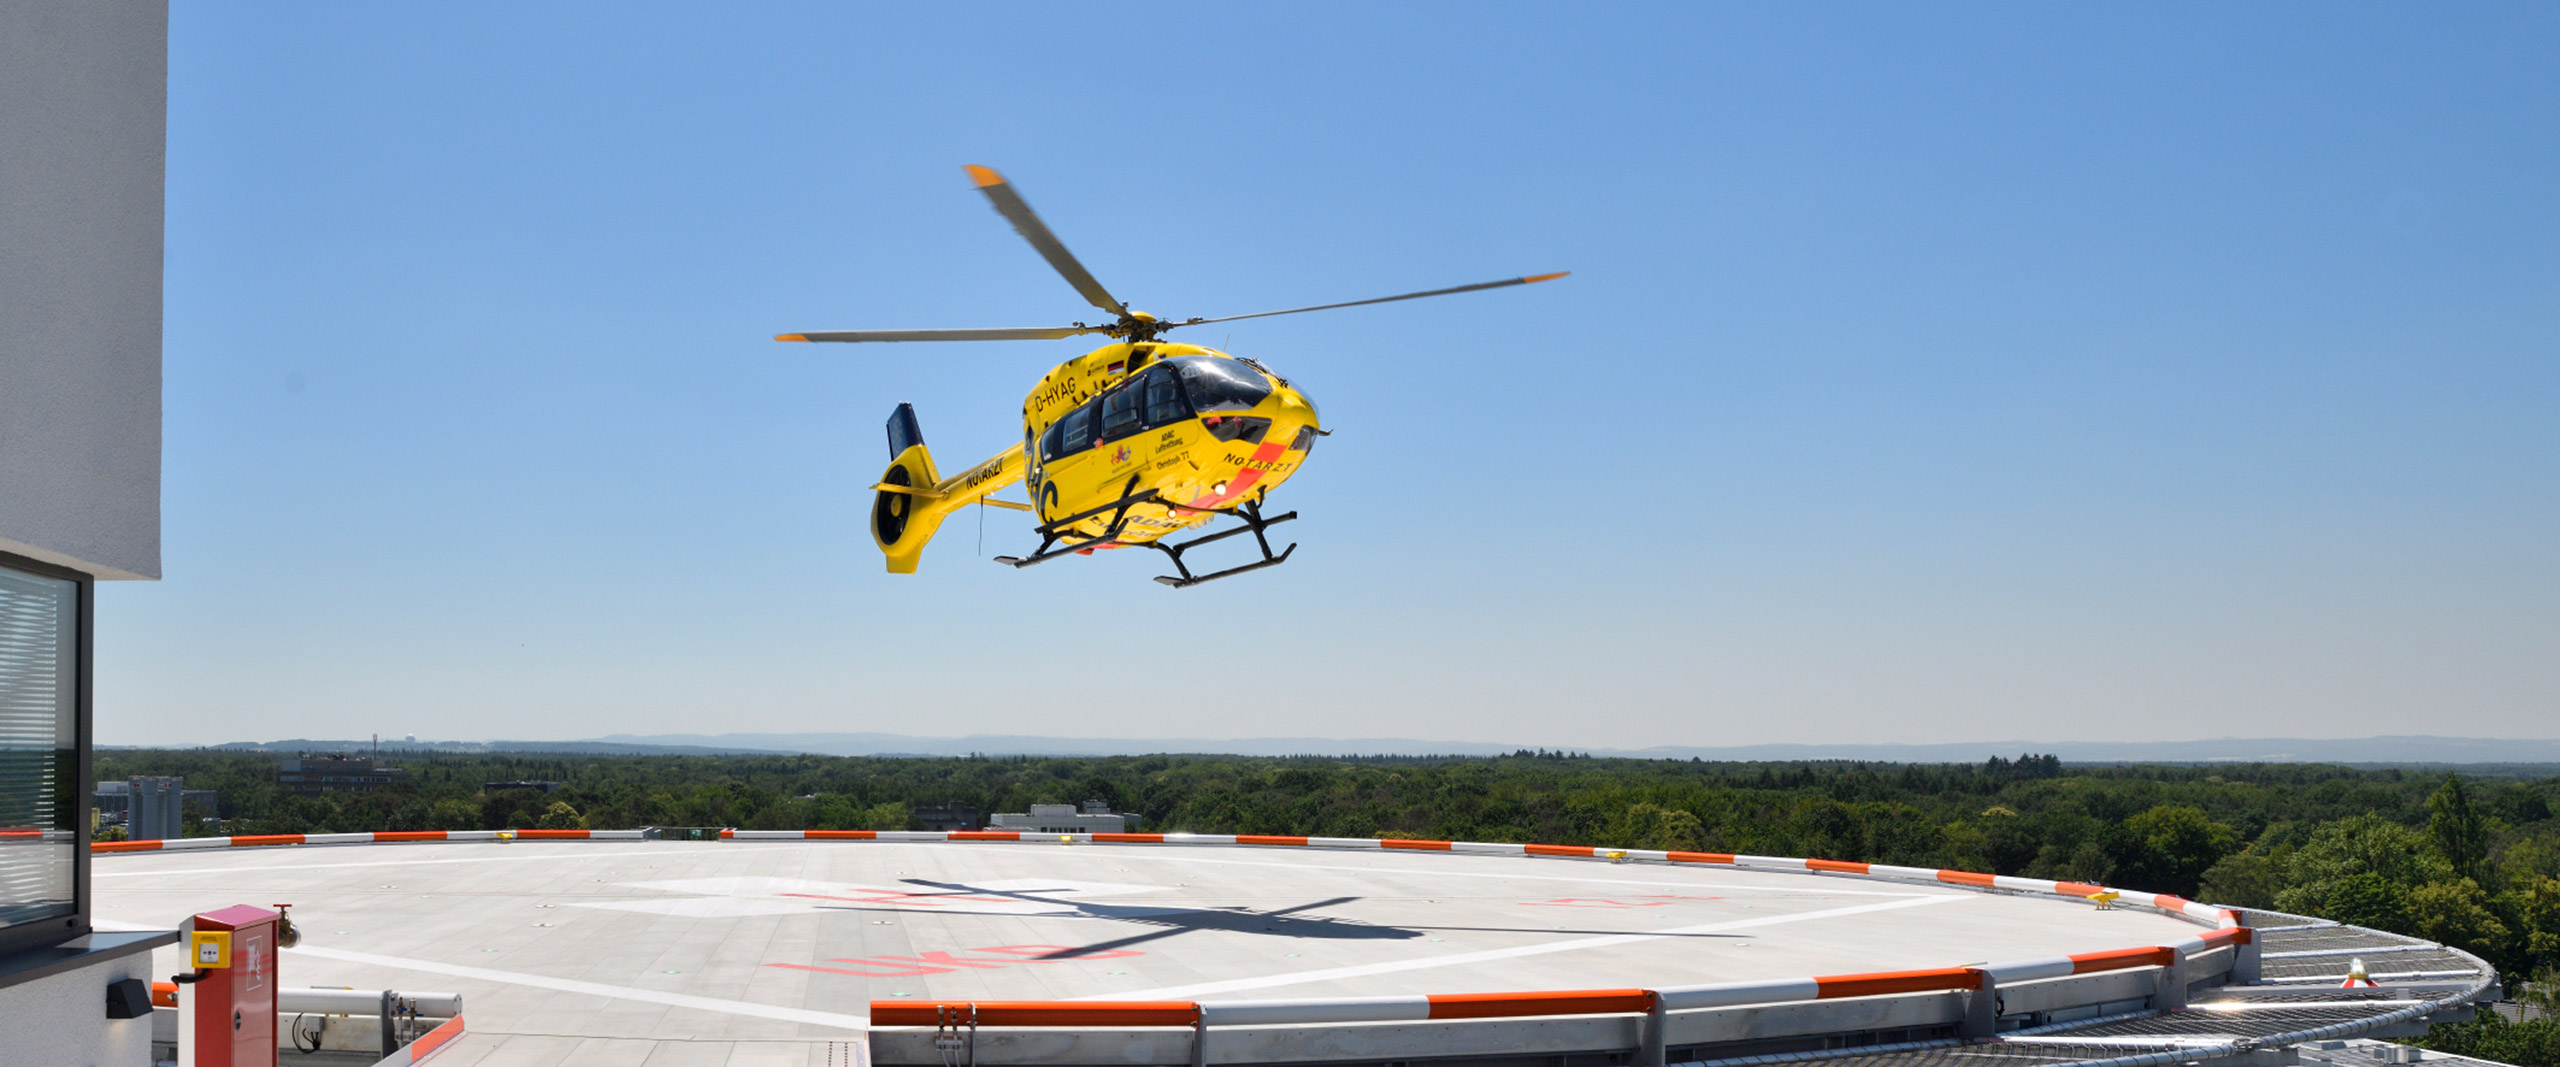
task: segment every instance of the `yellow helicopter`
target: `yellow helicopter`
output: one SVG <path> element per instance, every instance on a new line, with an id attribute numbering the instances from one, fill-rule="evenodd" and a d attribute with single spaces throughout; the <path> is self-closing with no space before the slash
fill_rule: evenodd
<path id="1" fill-rule="evenodd" d="M 1146 546 L 1166 553 L 1178 573 L 1155 580 L 1178 589 L 1284 563 L 1297 545 L 1273 553 L 1266 531 L 1297 513 L 1265 516 L 1260 509 L 1269 492 L 1297 472 L 1323 431 L 1315 404 L 1287 380 L 1257 362 L 1204 347 L 1159 341 L 1160 334 L 1176 328 L 1521 285 L 1566 276 L 1545 274 L 1387 297 L 1244 315 L 1171 321 L 1131 309 L 1110 294 L 1068 251 L 1001 175 L 974 164 L 966 170 L 997 211 L 1091 304 L 1116 317 L 1108 323 L 1047 328 L 801 332 L 777 335 L 784 342 L 861 342 L 1045 340 L 1100 333 L 1116 341 L 1058 365 L 1040 380 L 1023 402 L 1023 442 L 957 475 L 943 478 L 925 445 L 911 404 L 899 404 L 886 426 L 892 462 L 874 489 L 871 529 L 892 573 L 914 573 L 925 545 L 951 513 L 974 503 L 1034 512 L 1041 547 L 1029 556 L 996 558 L 1017 568 L 1102 549 Z M 1182 556 L 1191 548 L 1250 532 L 1261 550 L 1260 561 L 1195 575 Z M 1243 525 L 1172 544 L 1163 539 L 1226 515 Z M 1018 481 L 1028 485 L 1031 503 L 993 499 L 992 494 Z"/>

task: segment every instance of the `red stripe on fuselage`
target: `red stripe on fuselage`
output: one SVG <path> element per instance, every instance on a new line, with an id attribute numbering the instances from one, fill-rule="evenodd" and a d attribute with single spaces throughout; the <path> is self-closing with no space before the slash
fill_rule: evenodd
<path id="1" fill-rule="evenodd" d="M 1226 492 L 1201 495 L 1189 503 L 1190 507 L 1209 508 L 1223 507 L 1244 496 L 1260 479 L 1264 471 L 1248 466 L 1229 482 Z M 1271 463 L 1281 458 L 1288 451 L 1283 444 L 1267 441 L 1258 447 L 1250 458 L 1250 462 Z"/>

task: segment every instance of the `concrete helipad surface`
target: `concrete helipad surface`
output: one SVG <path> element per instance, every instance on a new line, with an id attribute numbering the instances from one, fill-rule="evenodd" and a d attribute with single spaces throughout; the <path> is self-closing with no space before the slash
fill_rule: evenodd
<path id="1" fill-rule="evenodd" d="M 2156 944 L 2194 935 L 2197 928 L 2146 910 L 2100 911 L 2072 902 L 1828 876 L 1465 854 L 1097 845 L 893 843 L 514 843 L 499 845 L 363 845 L 100 856 L 94 861 L 97 915 L 105 923 L 161 928 L 224 905 L 289 903 L 306 937 L 282 962 L 284 984 L 462 992 L 471 1037 L 435 1061 L 450 1066 L 531 1064 L 831 1064 L 876 999 L 1231 999 L 1652 986 L 1968 964 Z M 162 951 L 162 974 L 181 969 L 174 950 Z"/>

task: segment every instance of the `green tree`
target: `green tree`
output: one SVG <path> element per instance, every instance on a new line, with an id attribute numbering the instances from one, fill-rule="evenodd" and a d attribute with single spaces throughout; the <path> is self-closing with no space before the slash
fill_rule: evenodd
<path id="1" fill-rule="evenodd" d="M 2229 855 L 2203 873 L 2199 880 L 2198 896 L 2202 900 L 2229 907 L 2265 909 L 2276 907 L 2276 895 L 2283 886 L 2283 873 L 2272 857 L 2251 850 Z"/>
<path id="2" fill-rule="evenodd" d="M 181 836 L 208 836 L 207 820 L 214 817 L 215 813 L 207 808 L 199 801 L 187 800 L 182 802 Z"/>
<path id="3" fill-rule="evenodd" d="M 1965 820 L 1959 819 L 1948 823 L 1940 828 L 1942 853 L 1949 868 L 1963 871 L 1986 872 L 1994 870 L 1991 836 L 1982 829 Z"/>
<path id="4" fill-rule="evenodd" d="M 555 801 L 550 804 L 536 822 L 536 827 L 542 829 L 577 829 L 583 827 L 578 811 L 566 801 Z"/>
<path id="5" fill-rule="evenodd" d="M 2522 953 L 2541 968 L 2560 967 L 2560 878 L 2540 878 L 2516 887 L 2502 897 L 2503 910 L 2515 917 L 2519 927 L 2516 931 Z"/>
<path id="6" fill-rule="evenodd" d="M 2035 877 L 2103 885 L 2113 880 L 2115 870 L 2112 858 L 2099 841 L 2085 840 L 2072 847 L 2057 843 L 2047 845 L 2039 851 L 2036 861 L 2029 867 L 2029 874 Z"/>
<path id="7" fill-rule="evenodd" d="M 2429 799 L 2428 838 L 2437 855 L 2449 864 L 2457 876 L 2478 880 L 2484 877 L 2483 862 L 2488 856 L 2487 828 L 2473 807 L 2459 776 L 2448 774 L 2443 785 Z"/>
<path id="8" fill-rule="evenodd" d="M 2119 875 L 2130 887 L 2194 896 L 2204 873 L 2239 847 L 2238 833 L 2230 826 L 2212 821 L 2201 809 L 2186 805 L 2158 805 L 2125 820 L 2129 851 Z"/>
<path id="9" fill-rule="evenodd" d="M 1628 848 L 1682 851 L 1695 851 L 1702 848 L 1703 828 L 1701 820 L 1692 812 L 1676 809 L 1667 809 L 1652 803 L 1637 803 L 1627 807 L 1618 820 L 1612 839 Z"/>
<path id="10" fill-rule="evenodd" d="M 909 828 L 912 818 L 910 807 L 903 803 L 891 801 L 866 808 L 861 817 L 862 825 L 854 829 L 889 830 L 904 830 Z"/>
<path id="11" fill-rule="evenodd" d="M 2519 880 L 2528 881 L 2545 878 L 2560 878 L 2560 835 L 2546 833 L 2521 839 L 2508 846 L 2498 857 L 2498 868 L 2503 878 L 2512 881 Z"/>
<path id="12" fill-rule="evenodd" d="M 2370 874 L 2406 889 L 2455 877 L 2450 865 L 2432 851 L 2427 836 L 2370 813 L 2330 822 L 2318 828 L 2288 862 L 2288 877 L 2298 888 L 2357 874 Z"/>
<path id="13" fill-rule="evenodd" d="M 482 821 L 481 806 L 468 799 L 458 798 L 448 798 L 435 801 L 429 806 L 426 818 L 427 825 L 421 829 L 448 830 L 468 830 L 480 828 Z"/>
<path id="14" fill-rule="evenodd" d="M 2411 928 L 2410 887 L 2371 872 L 2359 872 L 2286 888 L 2277 895 L 2277 906 L 2280 910 L 2332 919 L 2349 924 L 2395 931 L 2405 931 Z"/>
<path id="15" fill-rule="evenodd" d="M 2432 1050 L 2521 1067 L 2560 1067 L 2560 1018 L 2545 1017 L 2514 1024 L 2495 1011 L 2482 1011 L 2473 1022 L 2433 1025 L 2424 1037 L 2412 1043 Z"/>
<path id="16" fill-rule="evenodd" d="M 1110 806 L 1110 811 L 1119 812 L 1128 810 L 1129 799 L 1124 790 L 1108 776 L 1096 774 L 1085 778 L 1079 788 L 1079 795 L 1071 802 L 1080 803 L 1086 800 L 1101 800 Z"/>
<path id="17" fill-rule="evenodd" d="M 1865 829 L 1849 806 L 1829 797 L 1811 797 L 1800 803 L 1790 829 L 1794 847 L 1790 854 L 1813 858 L 1854 859 L 1864 855 L 1868 849 Z"/>
<path id="18" fill-rule="evenodd" d="M 2452 881 L 2431 883 L 2408 893 L 2411 927 L 2402 931 L 2482 956 L 2504 970 L 2519 963 L 2510 954 L 2511 930 L 2492 910 L 2490 896 L 2472 879 L 2464 878 Z"/>
<path id="19" fill-rule="evenodd" d="M 1945 836 L 1936 820 L 1915 806 L 1901 803 L 1863 805 L 1860 812 L 1868 843 L 1866 851 L 1854 858 L 1905 866 L 1933 867 L 1941 865 Z"/>

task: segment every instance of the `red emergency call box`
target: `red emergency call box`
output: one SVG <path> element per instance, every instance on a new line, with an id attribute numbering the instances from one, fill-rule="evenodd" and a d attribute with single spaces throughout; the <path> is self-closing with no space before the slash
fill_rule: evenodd
<path id="1" fill-rule="evenodd" d="M 180 987 L 179 1067 L 277 1067 L 278 911 L 243 905 L 195 915 L 180 931 L 187 962 L 201 977 Z"/>

